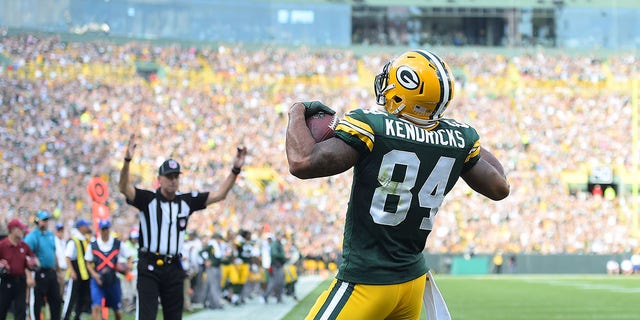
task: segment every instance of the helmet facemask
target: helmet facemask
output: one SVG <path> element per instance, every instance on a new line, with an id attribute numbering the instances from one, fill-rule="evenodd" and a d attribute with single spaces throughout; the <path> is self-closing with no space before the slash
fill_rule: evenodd
<path id="1" fill-rule="evenodd" d="M 386 99 L 385 95 L 387 91 L 394 87 L 388 88 L 388 70 L 390 65 L 392 61 L 388 61 L 384 66 L 382 72 L 375 77 L 374 84 L 374 89 L 376 96 L 376 101 L 378 105 L 384 106 L 386 102 Z"/>

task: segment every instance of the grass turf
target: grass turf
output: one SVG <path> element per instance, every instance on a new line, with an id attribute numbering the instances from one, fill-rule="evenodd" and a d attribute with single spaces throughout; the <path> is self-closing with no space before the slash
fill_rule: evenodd
<path id="1" fill-rule="evenodd" d="M 470 319 L 477 320 L 538 320 L 555 319 L 572 320 L 595 319 L 640 319 L 640 276 L 572 275 L 461 276 L 436 275 L 436 281 L 447 303 L 453 319 L 460 320 Z M 303 319 L 321 292 L 329 286 L 331 278 L 320 284 L 282 319 L 285 320 Z M 425 319 L 424 314 L 420 319 Z"/>
<path id="2" fill-rule="evenodd" d="M 458 320 L 578 320 L 594 319 L 613 320 L 640 319 L 640 275 L 626 276 L 586 275 L 532 275 L 466 276 L 436 275 L 436 281 L 447 303 L 453 319 Z M 321 283 L 297 304 L 282 320 L 298 320 L 303 319 L 321 293 L 328 288 L 332 279 L 330 278 Z M 122 320 L 133 320 L 134 316 L 126 313 Z M 262 319 L 258 314 L 255 319 Z M 158 319 L 163 319 L 159 313 Z M 424 313 L 420 319 L 425 319 Z M 11 315 L 7 319 L 14 319 Z"/>

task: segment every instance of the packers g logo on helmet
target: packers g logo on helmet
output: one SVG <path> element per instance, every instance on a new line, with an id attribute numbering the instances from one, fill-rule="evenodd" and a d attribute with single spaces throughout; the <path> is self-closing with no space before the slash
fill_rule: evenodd
<path id="1" fill-rule="evenodd" d="M 412 90 L 418 88 L 420 81 L 419 76 L 416 71 L 407 66 L 400 66 L 396 73 L 396 77 L 400 85 L 407 89 Z"/>
<path id="2" fill-rule="evenodd" d="M 407 119 L 419 125 L 427 125 L 441 117 L 454 95 L 454 81 L 453 76 L 447 64 L 434 53 L 424 50 L 408 51 L 388 62 L 384 67 L 382 72 L 376 76 L 374 83 L 377 104 L 384 106 L 388 112 Z"/>

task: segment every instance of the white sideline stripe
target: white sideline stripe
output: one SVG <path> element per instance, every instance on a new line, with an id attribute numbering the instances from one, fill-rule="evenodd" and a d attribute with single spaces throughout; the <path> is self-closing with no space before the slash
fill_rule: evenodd
<path id="1" fill-rule="evenodd" d="M 555 286 L 574 287 L 579 289 L 590 290 L 597 290 L 614 292 L 629 293 L 640 293 L 640 288 L 631 288 L 621 287 L 610 285 L 602 285 L 582 282 L 570 281 L 555 280 L 531 279 L 524 279 L 523 282 L 532 283 L 539 283 L 551 285 Z"/>

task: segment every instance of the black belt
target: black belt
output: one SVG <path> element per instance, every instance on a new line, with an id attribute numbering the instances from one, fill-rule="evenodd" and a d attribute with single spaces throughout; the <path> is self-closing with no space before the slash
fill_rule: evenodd
<path id="1" fill-rule="evenodd" d="M 140 251 L 139 253 L 139 257 L 147 259 L 155 263 L 156 265 L 161 266 L 165 264 L 170 264 L 175 263 L 179 261 L 181 257 L 180 255 L 168 255 L 150 252 L 144 251 Z"/>

